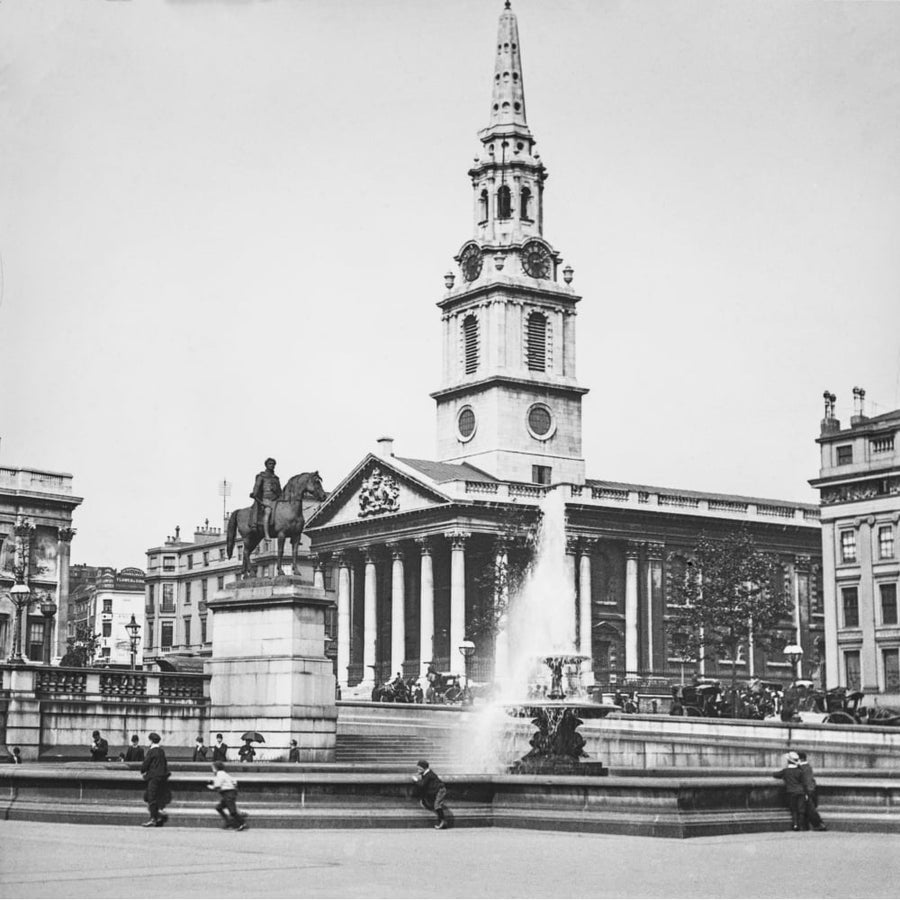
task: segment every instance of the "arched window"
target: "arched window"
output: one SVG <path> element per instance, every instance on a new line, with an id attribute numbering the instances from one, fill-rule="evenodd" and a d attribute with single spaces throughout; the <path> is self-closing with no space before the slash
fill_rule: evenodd
<path id="1" fill-rule="evenodd" d="M 546 371 L 547 365 L 547 319 L 541 312 L 531 312 L 527 318 L 526 337 L 526 360 L 528 369 L 534 371 Z"/>
<path id="2" fill-rule="evenodd" d="M 487 190 L 483 189 L 480 194 L 479 199 L 479 222 L 482 223 L 487 222 L 488 218 L 488 210 L 489 199 Z"/>
<path id="3" fill-rule="evenodd" d="M 478 319 L 473 313 L 465 317 L 462 324 L 463 350 L 463 357 L 465 374 L 471 374 L 477 371 L 479 350 Z"/>
<path id="4" fill-rule="evenodd" d="M 511 192 L 508 185 L 503 185 L 498 189 L 497 196 L 497 215 L 499 219 L 507 219 L 511 217 Z"/>
<path id="5" fill-rule="evenodd" d="M 532 213 L 530 208 L 532 196 L 530 189 L 527 187 L 523 187 L 521 191 L 520 200 L 520 216 L 521 220 L 532 221 Z"/>

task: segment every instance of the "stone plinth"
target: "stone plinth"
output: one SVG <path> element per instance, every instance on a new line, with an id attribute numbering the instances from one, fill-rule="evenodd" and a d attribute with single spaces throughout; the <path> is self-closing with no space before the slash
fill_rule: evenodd
<path id="1" fill-rule="evenodd" d="M 325 657 L 325 613 L 332 604 L 324 590 L 291 577 L 243 579 L 226 590 L 217 593 L 207 606 L 214 615 L 212 634 L 212 657 L 205 665 L 210 676 L 210 737 L 221 731 L 230 748 L 229 759 L 236 759 L 242 732 L 259 731 L 266 743 L 254 745 L 257 760 L 287 759 L 291 737 L 297 739 L 302 762 L 329 762 L 334 760 L 336 733 L 335 681 L 331 661 Z"/>

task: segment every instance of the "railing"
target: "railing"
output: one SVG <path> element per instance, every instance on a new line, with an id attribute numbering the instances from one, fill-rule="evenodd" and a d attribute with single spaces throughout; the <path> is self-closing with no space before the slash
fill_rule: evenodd
<path id="1" fill-rule="evenodd" d="M 37 666 L 24 669 L 20 667 L 0 666 L 4 686 L 8 687 L 13 674 L 18 673 L 17 677 L 27 679 L 18 683 L 17 691 L 33 690 L 36 695 L 60 697 L 74 695 L 81 699 L 96 697 L 112 700 L 118 698 L 139 698 L 150 701 L 157 699 L 203 702 L 208 696 L 207 688 L 210 680 L 209 675 L 188 673 L 172 673 L 94 668 L 90 669 Z"/>
<path id="2" fill-rule="evenodd" d="M 709 499 L 708 504 L 709 511 L 716 511 L 747 513 L 749 504 L 737 501 L 721 500 Z"/>
<path id="3" fill-rule="evenodd" d="M 497 494 L 499 490 L 499 486 L 497 483 L 472 481 L 465 481 L 466 493 Z"/>
<path id="4" fill-rule="evenodd" d="M 109 672 L 100 675 L 100 694 L 105 695 L 147 695 L 147 675 L 128 672 Z"/>
<path id="5" fill-rule="evenodd" d="M 757 504 L 757 511 L 759 515 L 764 516 L 790 518 L 794 518 L 794 508 L 785 506 L 778 506 L 761 504 Z"/>
<path id="6" fill-rule="evenodd" d="M 85 694 L 87 689 L 87 670 L 71 670 L 55 668 L 38 669 L 35 687 L 36 692 L 40 694 Z"/>
<path id="7" fill-rule="evenodd" d="M 203 676 L 160 674 L 159 693 L 160 698 L 177 699 L 202 699 L 204 695 L 204 683 Z"/>
<path id="8" fill-rule="evenodd" d="M 623 502 L 627 502 L 631 493 L 627 490 L 607 488 L 598 488 L 596 487 L 591 489 L 592 498 L 598 500 L 613 500 Z"/>
<path id="9" fill-rule="evenodd" d="M 820 510 L 816 509 L 810 510 L 808 509 L 803 511 L 803 516 L 805 520 L 820 520 L 821 516 Z"/>
<path id="10" fill-rule="evenodd" d="M 541 498 L 547 493 L 547 486 L 518 483 L 520 484 L 509 484 L 508 490 L 510 496 Z"/>
<path id="11" fill-rule="evenodd" d="M 658 505 L 663 506 L 673 506 L 694 508 L 698 508 L 701 501 L 697 498 L 688 497 L 683 495 L 665 494 L 658 494 Z"/>
<path id="12" fill-rule="evenodd" d="M 878 438 L 873 438 L 871 441 L 871 453 L 879 453 L 892 452 L 894 448 L 894 435 Z"/>

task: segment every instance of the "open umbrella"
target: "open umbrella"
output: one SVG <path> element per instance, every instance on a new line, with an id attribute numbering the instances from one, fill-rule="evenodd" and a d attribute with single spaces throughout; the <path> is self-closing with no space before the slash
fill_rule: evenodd
<path id="1" fill-rule="evenodd" d="M 245 741 L 256 742 L 265 742 L 264 737 L 257 732 L 252 731 L 248 731 L 241 736 L 241 740 Z"/>

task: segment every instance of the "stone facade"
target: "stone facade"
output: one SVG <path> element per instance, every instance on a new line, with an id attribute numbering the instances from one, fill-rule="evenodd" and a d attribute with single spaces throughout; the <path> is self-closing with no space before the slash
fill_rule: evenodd
<path id="1" fill-rule="evenodd" d="M 52 660 L 58 660 L 65 651 L 65 627 L 69 597 L 70 544 L 75 534 L 72 524 L 74 511 L 83 499 L 73 494 L 72 476 L 66 473 L 0 466 L 0 659 L 8 659 L 12 651 L 15 610 L 6 593 L 17 580 L 17 569 L 31 590 L 31 605 L 21 619 L 21 644 L 26 658 L 40 663 L 48 654 Z M 55 615 L 49 619 L 41 611 L 41 604 L 49 601 L 56 606 Z"/>
<path id="2" fill-rule="evenodd" d="M 822 451 L 819 477 L 809 482 L 821 492 L 822 550 L 824 577 L 825 639 L 828 658 L 836 663 L 829 669 L 829 686 L 842 685 L 869 693 L 888 694 L 884 699 L 900 704 L 900 623 L 896 598 L 900 587 L 900 410 L 869 418 L 863 411 L 865 391 L 854 388 L 856 407 L 848 428 L 843 428 L 834 414 L 835 396 L 825 392 L 825 414 L 817 440 Z"/>

